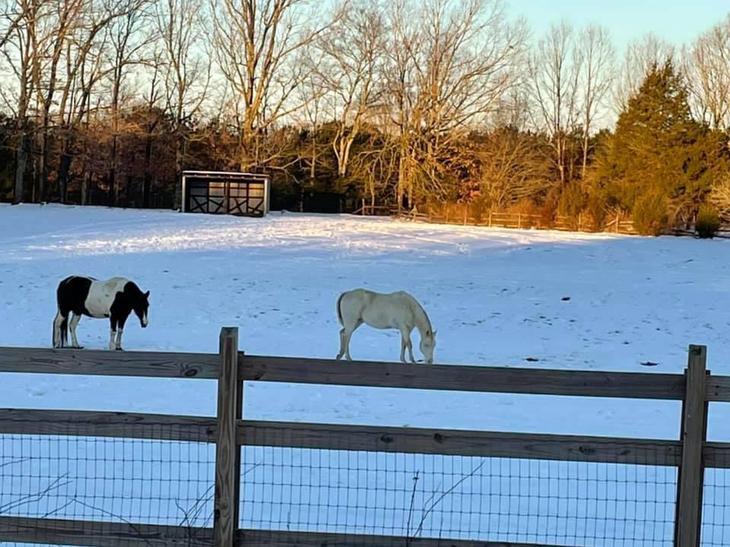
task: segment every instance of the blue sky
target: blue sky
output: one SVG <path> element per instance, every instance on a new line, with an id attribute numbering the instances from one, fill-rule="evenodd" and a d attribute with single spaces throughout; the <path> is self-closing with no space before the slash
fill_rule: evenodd
<path id="1" fill-rule="evenodd" d="M 631 41 L 649 32 L 676 45 L 690 42 L 700 33 L 723 19 L 730 11 L 730 0 L 564 0 L 506 0 L 510 15 L 521 15 L 526 18 L 533 33 L 542 34 L 552 24 L 564 19 L 576 26 L 581 26 L 591 23 L 601 24 L 609 29 L 615 45 L 620 52 Z"/>

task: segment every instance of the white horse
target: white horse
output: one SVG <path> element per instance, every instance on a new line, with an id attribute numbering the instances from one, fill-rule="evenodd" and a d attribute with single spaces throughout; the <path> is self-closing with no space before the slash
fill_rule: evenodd
<path id="1" fill-rule="evenodd" d="M 398 329 L 401 333 L 401 348 L 400 361 L 405 362 L 405 351 L 408 350 L 411 362 L 415 362 L 410 336 L 412 329 L 417 328 L 420 334 L 420 349 L 427 363 L 433 363 L 436 331 L 432 329 L 431 323 L 425 311 L 414 297 L 403 291 L 386 294 L 379 293 L 363 289 L 357 289 L 341 293 L 337 302 L 337 311 L 339 322 L 343 327 L 340 331 L 340 350 L 336 359 L 340 359 L 344 356 L 350 361 L 349 345 L 352 334 L 363 323 L 378 329 Z"/>

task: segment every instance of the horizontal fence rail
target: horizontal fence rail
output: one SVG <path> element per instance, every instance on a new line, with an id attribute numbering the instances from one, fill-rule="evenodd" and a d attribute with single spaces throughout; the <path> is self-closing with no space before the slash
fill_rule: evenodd
<path id="1" fill-rule="evenodd" d="M 681 449 L 679 441 L 670 441 L 621 438 L 517 433 L 468 431 L 393 427 L 241 421 L 238 428 L 238 443 L 244 445 L 357 451 L 386 452 L 481 457 L 639 464 L 663 466 L 676 466 L 680 463 Z"/>
<path id="2" fill-rule="evenodd" d="M 705 374 L 704 347 L 691 347 L 689 369 L 694 372 L 690 383 L 687 374 L 624 373 L 451 365 L 404 365 L 400 363 L 356 362 L 248 355 L 236 351 L 237 330 L 229 329 L 222 332 L 220 353 L 122 352 L 20 348 L 0 348 L 0 373 L 68 374 L 216 380 L 219 386 L 218 417 L 207 417 L 118 412 L 0 409 L 0 435 L 138 440 L 144 442 L 199 443 L 217 447 L 216 468 L 206 503 L 215 508 L 213 522 L 200 527 L 194 519 L 180 525 L 119 522 L 3 514 L 0 498 L 0 541 L 67 544 L 192 545 L 395 545 L 450 546 L 536 545 L 540 543 L 393 536 L 380 534 L 303 530 L 252 529 L 239 525 L 238 502 L 245 497 L 246 474 L 261 465 L 270 471 L 283 469 L 281 463 L 239 460 L 238 453 L 260 448 L 424 456 L 451 458 L 478 458 L 599 465 L 648 466 L 678 470 L 677 497 L 691 516 L 673 542 L 682 547 L 699 544 L 698 495 L 704 469 L 730 470 L 730 443 L 705 441 L 707 403 L 719 401 L 730 402 L 730 378 Z M 683 432 L 678 440 L 662 440 L 568 435 L 293 422 L 252 421 L 240 415 L 245 382 L 261 382 L 453 391 L 683 401 Z M 688 452 L 687 438 L 698 438 L 702 449 Z M 689 460 L 693 469 L 681 473 Z M 685 517 L 677 513 L 675 526 Z M 717 478 L 713 487 L 723 487 Z M 692 407 L 686 404 L 692 393 Z"/>
<path id="3" fill-rule="evenodd" d="M 709 376 L 706 381 L 705 391 L 707 400 L 713 402 L 730 402 L 730 377 L 724 376 Z"/>
<path id="4" fill-rule="evenodd" d="M 116 376 L 129 376 L 153 378 L 184 378 L 217 379 L 221 357 L 216 354 L 193 353 L 149 352 L 114 352 L 97 350 L 14 348 L 0 347 L 0 372 Z"/>
<path id="5" fill-rule="evenodd" d="M 681 400 L 684 392 L 684 376 L 676 374 L 632 373 L 447 365 L 425 365 L 405 366 L 401 363 L 357 361 L 345 363 L 334 360 L 246 355 L 238 353 L 239 378 L 244 381 L 256 381 L 460 391 L 650 399 Z M 146 377 L 163 378 L 217 379 L 219 372 L 219 358 L 218 354 L 150 352 L 114 352 L 94 350 L 63 350 L 20 348 L 0 348 L 0 372 Z M 714 401 L 730 400 L 730 378 L 711 377 L 708 381 L 708 392 Z"/>
<path id="6" fill-rule="evenodd" d="M 43 435 L 61 435 L 84 436 L 186 441 L 193 442 L 216 442 L 216 418 L 138 413 L 56 410 L 0 409 L 0 432 L 8 434 Z"/>
<path id="7" fill-rule="evenodd" d="M 0 540 L 28 543 L 43 543 L 80 546 L 97 545 L 137 545 L 158 546 L 181 545 L 192 547 L 213 545 L 212 538 L 212 530 L 207 528 L 189 528 L 172 526 L 90 521 L 75 521 L 46 518 L 42 519 L 0 516 Z"/>
<path id="8" fill-rule="evenodd" d="M 237 536 L 237 545 L 241 546 L 256 545 L 264 545 L 268 547 L 290 547 L 294 546 L 309 547 L 339 547 L 343 546 L 374 547 L 380 547 L 392 545 L 402 545 L 410 547 L 545 547 L 544 545 L 531 543 L 513 543 L 482 541 L 452 540 L 421 538 L 408 538 L 406 542 L 401 537 L 389 536 L 363 535 L 324 533 L 311 533 L 277 531 L 239 530 Z M 561 547 L 552 543 L 549 547 Z"/>
<path id="9" fill-rule="evenodd" d="M 684 376 L 673 374 L 629 373 L 470 366 L 440 365 L 424 365 L 404 366 L 400 363 L 349 362 L 330 360 L 245 355 L 241 361 L 239 375 L 245 381 L 257 381 L 416 389 L 575 396 L 681 400 L 684 393 Z"/>

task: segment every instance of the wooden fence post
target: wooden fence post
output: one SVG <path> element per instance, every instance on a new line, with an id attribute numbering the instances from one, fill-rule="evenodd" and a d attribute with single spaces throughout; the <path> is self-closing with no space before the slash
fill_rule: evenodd
<path id="1" fill-rule="evenodd" d="M 706 346 L 689 345 L 688 367 L 685 373 L 685 384 L 686 388 L 682 411 L 682 425 L 681 432 L 682 454 L 678 477 L 678 486 L 675 525 L 675 547 L 699 547 L 701 521 L 704 466 L 702 461 L 704 444 L 706 439 L 707 415 L 707 403 L 705 394 L 706 376 Z"/>
<path id="2" fill-rule="evenodd" d="M 217 430 L 215 468 L 214 533 L 214 546 L 219 547 L 233 547 L 239 518 L 240 478 L 240 456 L 241 450 L 237 443 L 236 430 L 237 421 L 242 417 L 242 383 L 238 377 L 238 328 L 225 327 L 221 329 L 219 342 L 220 368 L 218 383 Z"/>

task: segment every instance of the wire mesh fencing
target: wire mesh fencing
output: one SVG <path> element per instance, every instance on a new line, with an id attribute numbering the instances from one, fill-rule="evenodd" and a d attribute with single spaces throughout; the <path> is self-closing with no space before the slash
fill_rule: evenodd
<path id="1" fill-rule="evenodd" d="M 215 447 L 207 443 L 99 437 L 0 434 L 0 517 L 17 517 L 17 531 L 32 539 L 33 532 L 24 527 L 22 518 L 60 519 L 81 522 L 80 533 L 85 532 L 83 523 L 129 523 L 131 532 L 130 542 L 134 543 L 135 525 L 153 524 L 175 526 L 192 531 L 197 528 L 212 526 L 213 512 Z M 93 525 L 93 533 L 103 533 L 105 527 Z M 92 534 L 92 527 L 88 526 L 87 533 Z"/>
<path id="2" fill-rule="evenodd" d="M 672 545 L 676 505 L 677 467 L 664 466 L 399 453 L 250 446 L 242 450 L 240 526 L 245 529 L 384 536 L 383 545 L 405 545 L 404 539 L 430 538 L 558 545 L 653 546 Z M 358 539 L 351 538 L 345 544 L 358 546 Z M 645 460 L 653 461 L 650 453 Z"/>
<path id="3" fill-rule="evenodd" d="M 488 369 L 481 367 L 433 367 L 419 377 L 389 363 L 350 365 L 324 361 L 303 366 L 286 358 L 254 357 L 242 368 L 235 329 L 221 330 L 220 355 L 144 354 L 117 363 L 106 355 L 91 356 L 31 349 L 7 349 L 4 370 L 22 372 L 45 366 L 54 372 L 133 373 L 208 379 L 218 377 L 218 412 L 215 418 L 123 413 L 0 409 L 0 540 L 37 544 L 82 543 L 112 545 L 167 544 L 212 546 L 214 537 L 232 544 L 263 545 L 400 546 L 446 544 L 457 541 L 529 545 L 661 546 L 674 544 L 694 545 L 701 525 L 704 545 L 730 545 L 728 445 L 704 444 L 708 390 L 713 401 L 730 401 L 730 378 L 714 378 L 706 373 L 704 347 L 691 346 L 686 376 L 670 375 Z M 684 400 L 679 440 L 628 439 L 408 428 L 241 421 L 241 368 L 246 379 L 399 388 L 501 391 L 523 393 L 525 384 L 536 394 Z M 702 446 L 708 469 L 702 468 Z M 703 522 L 695 521 L 703 508 Z M 702 509 L 697 503 L 702 488 Z"/>
<path id="4" fill-rule="evenodd" d="M 702 508 L 701 545 L 706 546 L 725 546 L 730 545 L 730 448 L 726 444 L 724 449 L 715 451 L 714 464 L 720 467 L 709 467 L 704 470 Z"/>

